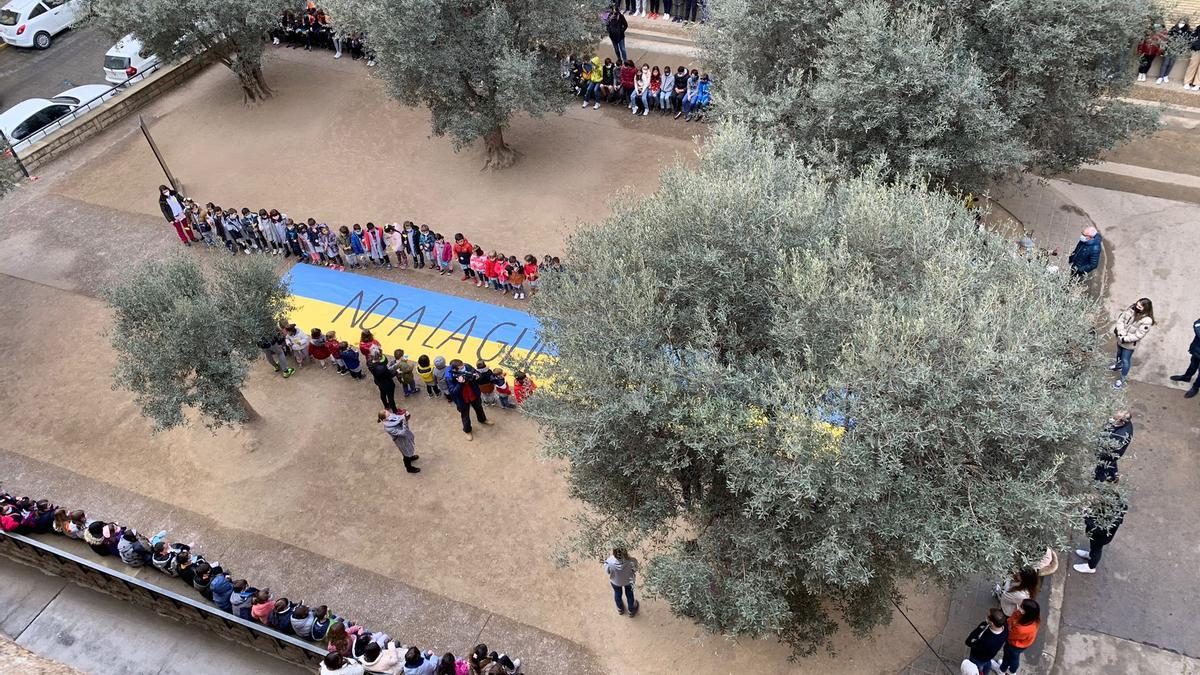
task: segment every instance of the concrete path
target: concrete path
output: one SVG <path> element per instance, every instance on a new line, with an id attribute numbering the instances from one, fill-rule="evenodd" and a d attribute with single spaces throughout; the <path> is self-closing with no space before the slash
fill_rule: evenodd
<path id="1" fill-rule="evenodd" d="M 165 619 L 149 610 L 131 605 L 4 558 L 0 558 L 0 631 L 30 651 L 74 667 L 85 673 L 111 674 L 202 675 L 227 675 L 231 673 L 253 673 L 267 675 L 299 675 L 310 671 L 224 639 L 206 631 Z"/>

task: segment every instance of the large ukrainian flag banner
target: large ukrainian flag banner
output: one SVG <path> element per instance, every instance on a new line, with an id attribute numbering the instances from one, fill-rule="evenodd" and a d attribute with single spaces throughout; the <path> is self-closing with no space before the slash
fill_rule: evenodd
<path id="1" fill-rule="evenodd" d="M 553 351 L 540 340 L 538 321 L 524 312 L 355 274 L 300 263 L 291 271 L 288 280 L 294 306 L 289 319 L 305 332 L 316 326 L 324 331 L 335 330 L 339 339 L 357 347 L 362 329 L 370 330 L 389 356 L 399 347 L 415 362 L 420 355 L 443 356 L 447 361 L 458 358 L 471 366 L 481 360 L 493 365 L 501 363 L 512 369 L 527 369 L 529 364 L 543 355 L 553 355 Z"/>

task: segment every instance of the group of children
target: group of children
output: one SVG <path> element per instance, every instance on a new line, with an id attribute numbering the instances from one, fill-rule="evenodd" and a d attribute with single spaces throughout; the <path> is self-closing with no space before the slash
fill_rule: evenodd
<path id="1" fill-rule="evenodd" d="M 365 46 L 365 33 L 354 31 L 349 32 L 339 31 L 332 25 L 328 14 L 310 1 L 303 12 L 284 11 L 277 26 L 271 31 L 272 43 L 277 46 L 283 45 L 292 48 L 302 48 L 310 52 L 314 47 L 334 50 L 334 59 L 341 59 L 343 46 L 349 50 L 352 60 L 356 61 L 365 58 L 368 66 L 375 66 L 374 55 Z"/>
<path id="2" fill-rule="evenodd" d="M 442 356 L 419 355 L 415 362 L 401 349 L 395 349 L 391 358 L 384 355 L 380 343 L 369 330 L 362 330 L 357 346 L 339 340 L 334 330 L 324 332 L 318 327 L 306 332 L 284 319 L 278 334 L 261 340 L 259 344 L 269 364 L 286 379 L 307 362 L 319 363 L 323 369 L 332 364 L 338 373 L 357 379 L 365 379 L 364 371 L 369 369 L 377 385 L 382 385 L 381 376 L 386 372 L 386 381 L 394 380 L 400 384 L 403 397 L 419 394 L 418 381 L 424 388 L 428 398 L 444 397 L 447 402 L 452 400 L 447 382 L 448 360 Z M 501 367 L 491 368 L 481 359 L 476 365 L 482 404 L 510 409 L 525 401 L 538 386 L 530 375 L 520 370 L 515 371 L 511 386 L 506 371 Z M 393 400 L 384 398 L 384 407 L 394 412 L 398 409 Z M 296 363 L 294 368 L 289 363 L 289 358 Z M 386 387 L 381 386 L 381 395 Z"/>
<path id="3" fill-rule="evenodd" d="M 455 273 L 455 262 L 463 280 L 498 292 L 511 293 L 515 299 L 525 299 L 537 289 L 540 276 L 547 271 L 563 271 L 559 257 L 526 255 L 522 258 L 497 251 L 486 253 L 482 247 L 473 244 L 461 233 L 454 234 L 452 241 L 424 224 L 418 226 L 411 222 L 385 224 L 382 228 L 369 221 L 365 226 L 330 226 L 310 218 L 300 224 L 275 209 L 252 211 L 248 208 L 224 208 L 211 202 L 202 206 L 164 185 L 160 189 L 160 208 L 185 245 L 202 242 L 211 247 L 224 246 L 229 253 L 277 255 L 339 270 L 374 267 L 428 269 L 447 275 Z"/>
<path id="4" fill-rule="evenodd" d="M 321 644 L 328 652 L 319 668 L 321 673 L 351 675 L 369 673 L 419 673 L 423 675 L 508 675 L 520 672 L 520 659 L 511 660 L 505 655 L 490 651 L 485 644 L 478 644 L 465 660 L 456 659 L 452 653 L 441 654 L 397 644 L 385 633 L 375 633 L 331 612 L 326 605 L 313 605 L 273 596 L 269 588 L 256 588 L 243 579 L 234 579 L 228 570 L 192 551 L 192 544 L 166 542 L 166 530 L 147 539 L 130 526 L 88 518 L 84 511 L 62 509 L 47 501 L 0 493 L 0 526 L 6 532 L 28 535 L 56 534 L 85 542 L 98 556 L 115 556 L 131 567 L 151 566 L 169 577 L 178 578 L 218 608 L 248 621 L 255 621 L 278 632 Z"/>
<path id="5" fill-rule="evenodd" d="M 708 74 L 681 66 L 673 69 L 669 66 L 658 67 L 643 63 L 639 70 L 631 59 L 619 62 L 594 56 L 589 60 L 577 61 L 572 59 L 564 74 L 573 88 L 575 95 L 583 98 L 583 109 L 592 103 L 597 110 L 602 102 L 626 104 L 634 115 L 648 116 L 652 109 L 658 110 L 664 115 L 674 113 L 675 120 L 682 116 L 688 121 L 703 119 L 711 100 L 711 87 Z"/>

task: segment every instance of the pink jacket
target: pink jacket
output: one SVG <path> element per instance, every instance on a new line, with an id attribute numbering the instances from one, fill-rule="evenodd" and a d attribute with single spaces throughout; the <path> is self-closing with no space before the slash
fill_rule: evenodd
<path id="1" fill-rule="evenodd" d="M 487 257 L 483 255 L 472 255 L 470 262 L 470 269 L 482 275 L 486 276 L 485 274 L 487 266 Z"/>

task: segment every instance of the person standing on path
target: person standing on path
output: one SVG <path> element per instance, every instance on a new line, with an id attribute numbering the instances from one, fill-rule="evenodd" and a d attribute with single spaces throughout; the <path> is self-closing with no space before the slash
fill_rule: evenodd
<path id="1" fill-rule="evenodd" d="M 273 368 L 275 372 L 280 372 L 283 378 L 288 378 L 295 372 L 293 368 L 289 367 L 287 356 L 284 347 L 284 339 L 281 333 L 277 332 L 275 335 L 267 337 L 258 341 L 258 345 L 262 350 L 267 361 Z"/>
<path id="2" fill-rule="evenodd" d="M 160 210 L 167 221 L 171 223 L 180 239 L 185 245 L 190 246 L 192 241 L 198 241 L 195 237 L 187 223 L 187 216 L 183 204 L 183 199 L 172 189 L 165 185 L 159 185 L 159 200 Z"/>
<path id="3" fill-rule="evenodd" d="M 406 472 L 411 473 L 418 473 L 422 470 L 412 465 L 419 457 L 415 452 L 415 438 L 409 425 L 410 415 L 407 411 L 398 413 L 388 410 L 381 410 L 378 414 L 378 422 L 383 423 L 384 429 L 389 435 L 397 448 L 401 452 Z"/>
<path id="4" fill-rule="evenodd" d="M 1026 599 L 1021 604 L 1018 610 L 1008 618 L 1008 637 L 1003 649 L 1003 659 L 999 666 L 999 672 L 1004 673 L 1015 673 L 1019 670 L 1021 654 L 1035 641 L 1040 623 L 1040 607 L 1036 600 Z"/>
<path id="5" fill-rule="evenodd" d="M 619 7 L 614 7 L 610 14 L 606 25 L 608 34 L 613 45 L 616 56 L 619 63 L 624 63 L 627 59 L 627 54 L 625 46 L 625 34 L 628 27 L 627 21 Z"/>
<path id="6" fill-rule="evenodd" d="M 1130 411 L 1122 410 L 1114 413 L 1104 428 L 1104 432 L 1101 436 L 1097 453 L 1098 462 L 1095 472 L 1095 479 L 1099 481 L 1113 481 L 1117 475 L 1119 458 L 1122 458 L 1131 442 L 1134 430 Z"/>
<path id="7" fill-rule="evenodd" d="M 1076 549 L 1075 554 L 1087 562 L 1075 564 L 1072 568 L 1077 572 L 1083 574 L 1094 574 L 1101 559 L 1103 548 L 1112 541 L 1128 509 L 1127 503 L 1122 499 L 1118 499 L 1110 514 L 1111 518 L 1099 518 L 1090 514 L 1085 517 L 1085 529 L 1089 537 L 1089 549 Z M 1111 483 L 1117 484 L 1118 479 L 1114 478 Z"/>
<path id="8" fill-rule="evenodd" d="M 1152 303 L 1149 298 L 1141 298 L 1119 315 L 1113 330 L 1117 340 L 1116 359 L 1110 369 L 1121 373 L 1120 377 L 1114 384 L 1114 388 L 1122 388 L 1125 384 L 1132 362 L 1133 353 L 1138 344 L 1148 333 L 1155 322 Z"/>
<path id="9" fill-rule="evenodd" d="M 1189 346 L 1190 360 L 1189 366 L 1183 374 L 1170 376 L 1171 381 L 1189 382 L 1200 368 L 1200 318 L 1193 323 L 1194 336 Z M 1195 381 L 1190 388 L 1185 394 L 1185 398 L 1190 398 L 1196 396 L 1200 387 L 1200 376 L 1197 376 Z"/>
<path id="10" fill-rule="evenodd" d="M 474 410 L 479 423 L 490 426 L 494 423 L 488 420 L 483 408 L 481 391 L 478 384 L 478 373 L 473 367 L 465 365 L 460 359 L 453 359 L 445 372 L 444 380 L 447 387 L 447 396 L 455 405 L 461 416 L 463 429 L 468 441 L 473 440 L 473 432 L 469 413 Z"/>
<path id="11" fill-rule="evenodd" d="M 994 608 L 989 611 L 987 620 L 980 623 L 967 637 L 964 644 L 970 648 L 968 659 L 976 668 L 981 675 L 986 675 L 991 672 L 995 665 L 993 660 L 1000 651 L 1007 643 L 1008 634 L 1007 619 L 1000 609 Z"/>
<path id="12" fill-rule="evenodd" d="M 1071 268 L 1071 274 L 1073 278 L 1082 278 L 1096 269 L 1100 263 L 1102 251 L 1102 237 L 1095 227 L 1090 226 L 1083 229 L 1075 247 L 1068 260 Z"/>
<path id="13" fill-rule="evenodd" d="M 394 413 L 399 412 L 395 399 L 395 370 L 390 365 L 379 349 L 372 348 L 368 360 L 368 368 L 379 391 L 381 401 L 385 409 Z"/>
<path id="14" fill-rule="evenodd" d="M 626 600 L 630 618 L 635 617 L 640 608 L 640 604 L 636 600 L 634 594 L 634 583 L 639 564 L 637 560 L 629 555 L 626 549 L 618 547 L 612 550 L 612 555 L 603 562 L 607 574 L 614 593 L 615 604 L 619 615 L 624 615 L 626 611 Z"/>

